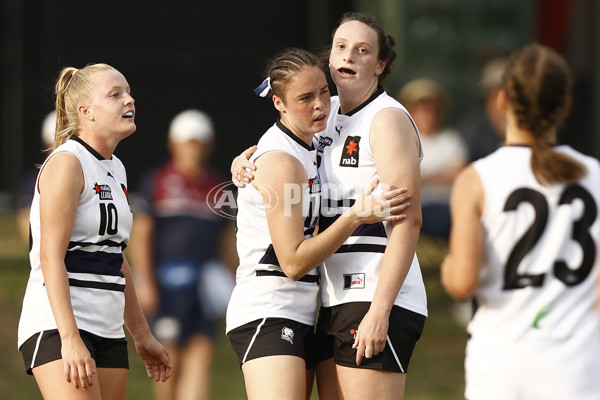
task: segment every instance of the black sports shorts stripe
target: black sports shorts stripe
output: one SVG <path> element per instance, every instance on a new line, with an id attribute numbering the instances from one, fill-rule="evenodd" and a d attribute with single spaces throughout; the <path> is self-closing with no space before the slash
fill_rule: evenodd
<path id="1" fill-rule="evenodd" d="M 370 306 L 371 302 L 353 302 L 330 307 L 320 307 L 315 336 L 315 364 L 328 359 L 333 358 L 336 364 L 349 367 L 375 369 L 396 372 L 407 372 L 409 363 L 415 346 L 422 333 L 426 317 L 422 315 L 394 305 L 389 317 L 388 340 L 383 352 L 369 359 L 363 357 L 361 365 L 356 365 L 356 350 L 351 348 L 354 342 L 354 334 Z"/>
<path id="2" fill-rule="evenodd" d="M 310 362 L 314 357 L 310 354 L 313 348 L 314 332 L 314 327 L 288 319 L 280 318 L 263 318 L 246 324 L 234 329 L 227 334 L 234 350 L 238 356 L 240 367 L 244 362 L 258 358 L 276 355 L 290 355 L 297 356 L 305 360 L 308 370 L 314 366 Z"/>
<path id="3" fill-rule="evenodd" d="M 113 339 L 105 338 L 95 335 L 83 330 L 78 330 L 83 341 L 95 362 L 97 368 L 129 368 L 127 342 L 125 338 Z M 61 351 L 61 340 L 57 329 L 54 329 L 37 333 L 25 341 L 19 349 L 22 354 L 27 374 L 32 375 L 32 368 L 57 360 L 62 358 Z"/>

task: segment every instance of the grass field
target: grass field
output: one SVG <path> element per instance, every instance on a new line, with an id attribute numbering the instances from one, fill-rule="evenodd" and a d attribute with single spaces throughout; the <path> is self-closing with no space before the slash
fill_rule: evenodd
<path id="1" fill-rule="evenodd" d="M 422 239 L 419 244 L 418 254 L 421 261 L 427 289 L 430 315 L 426 324 L 424 333 L 415 350 L 408 375 L 405 400 L 447 400 L 462 399 L 464 387 L 463 361 L 466 338 L 464 328 L 458 325 L 450 316 L 451 301 L 440 288 L 437 266 L 445 250 L 444 242 Z M 17 235 L 13 213 L 0 213 L 0 400 L 31 400 L 42 399 L 34 378 L 25 374 L 22 359 L 16 347 L 16 333 L 21 304 L 29 270 L 27 247 Z M 218 337 L 213 377 L 212 400 L 230 400 L 245 399 L 243 380 L 236 358 L 224 334 Z M 144 367 L 134 350 L 130 348 L 130 360 L 131 364 L 127 400 L 152 399 L 152 384 L 145 375 Z M 314 392 L 312 398 L 316 400 L 318 396 Z"/>

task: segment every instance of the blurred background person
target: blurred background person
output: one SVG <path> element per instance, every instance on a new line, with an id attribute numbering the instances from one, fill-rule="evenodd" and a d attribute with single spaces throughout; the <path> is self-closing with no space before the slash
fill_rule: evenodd
<path id="1" fill-rule="evenodd" d="M 448 238 L 450 226 L 449 197 L 452 183 L 457 175 L 465 166 L 468 160 L 468 153 L 466 144 L 458 131 L 444 125 L 445 118 L 451 106 L 451 99 L 445 90 L 434 80 L 427 78 L 421 78 L 410 81 L 403 86 L 398 95 L 398 99 L 407 109 L 412 116 L 421 134 L 421 139 L 424 155 L 420 165 L 421 171 L 421 202 L 423 223 L 421 229 L 421 233 L 430 236 Z"/>
<path id="2" fill-rule="evenodd" d="M 600 164 L 597 159 L 583 154 L 568 145 L 557 145 L 557 130 L 571 109 L 572 75 L 564 57 L 547 47 L 532 43 L 516 52 L 508 62 L 498 103 L 506 115 L 506 144 L 488 156 L 471 164 L 458 176 L 452 192 L 451 205 L 453 221 L 449 253 L 441 267 L 441 281 L 448 294 L 458 300 L 476 297 L 478 308 L 468 326 L 469 339 L 467 344 L 465 364 L 466 386 L 465 397 L 470 400 L 519 399 L 600 399 L 598 376 L 600 369 L 600 311 L 597 306 L 600 295 L 600 265 L 598 255 L 600 240 L 600 221 L 598 217 L 600 206 Z"/>
<path id="3" fill-rule="evenodd" d="M 212 365 L 216 322 L 224 313 L 234 283 L 233 270 L 237 265 L 233 222 L 211 211 L 209 191 L 226 181 L 208 166 L 215 134 L 212 119 L 203 111 L 188 109 L 173 117 L 169 128 L 167 144 L 170 158 L 166 163 L 145 173 L 141 178 L 136 195 L 134 226 L 132 234 L 132 256 L 140 302 L 145 312 L 153 321 L 153 331 L 170 352 L 174 366 L 174 375 L 167 385 L 155 385 L 155 397 L 161 400 L 182 399 L 207 400 L 210 395 Z M 222 299 L 217 299 L 210 289 L 219 286 Z"/>
<path id="4" fill-rule="evenodd" d="M 501 88 L 502 76 L 507 59 L 503 57 L 498 57 L 487 62 L 482 69 L 481 76 L 478 87 L 482 102 L 481 106 L 469 113 L 460 120 L 457 125 L 467 144 L 469 153 L 469 161 L 471 162 L 481 158 L 495 151 L 502 143 L 504 139 L 505 121 L 504 112 L 497 106 L 497 96 Z"/>
<path id="5" fill-rule="evenodd" d="M 25 243 L 29 243 L 29 218 L 31 203 L 33 199 L 35 182 L 40 169 L 35 165 L 24 171 L 20 179 L 19 184 L 17 202 L 17 223 L 20 236 Z M 45 157 L 48 151 L 52 146 L 54 142 L 54 136 L 56 125 L 56 111 L 54 109 L 45 116 L 41 126 L 41 149 Z"/>

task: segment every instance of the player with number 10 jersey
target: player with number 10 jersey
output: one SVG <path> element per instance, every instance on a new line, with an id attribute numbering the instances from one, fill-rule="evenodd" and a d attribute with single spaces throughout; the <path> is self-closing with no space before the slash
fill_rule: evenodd
<path id="1" fill-rule="evenodd" d="M 81 163 L 84 177 L 84 188 L 81 194 L 72 233 L 65 259 L 70 288 L 72 305 L 78 328 L 105 338 L 125 338 L 123 327 L 125 278 L 121 271 L 123 261 L 122 252 L 128 243 L 132 224 L 132 214 L 128 201 L 126 173 L 122 162 L 115 156 L 107 160 L 84 142 L 75 136 L 54 151 L 47 159 L 59 152 L 66 151 L 75 154 Z M 32 247 L 30 253 L 31 272 L 26 291 L 18 333 L 18 346 L 36 333 L 57 328 L 45 287 L 40 258 L 40 238 L 39 194 L 37 183 L 31 210 L 30 231 Z"/>

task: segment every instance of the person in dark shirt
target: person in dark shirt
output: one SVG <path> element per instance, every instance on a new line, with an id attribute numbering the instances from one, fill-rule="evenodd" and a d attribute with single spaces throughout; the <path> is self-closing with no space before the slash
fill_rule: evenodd
<path id="1" fill-rule="evenodd" d="M 139 183 L 134 202 L 135 214 L 131 249 L 140 302 L 145 313 L 152 317 L 154 334 L 168 347 L 175 366 L 174 378 L 166 385 L 155 385 L 156 399 L 186 398 L 207 399 L 210 393 L 210 373 L 212 364 L 216 320 L 225 310 L 234 282 L 232 270 L 237 266 L 233 222 L 212 211 L 209 193 L 226 181 L 208 166 L 215 132 L 211 118 L 202 111 L 190 109 L 180 112 L 171 122 L 168 135 L 168 149 L 171 157 L 166 163 L 145 173 Z M 208 289 L 220 283 L 224 284 L 220 309 L 214 309 L 215 298 Z"/>
<path id="2" fill-rule="evenodd" d="M 479 87 L 483 100 L 483 104 L 473 111 L 469 113 L 458 123 L 457 128 L 463 135 L 468 146 L 468 151 L 470 158 L 469 163 L 486 156 L 496 150 L 502 143 L 504 139 L 504 132 L 505 126 L 504 115 L 497 105 L 497 95 L 501 88 L 502 73 L 506 62 L 505 58 L 500 57 L 491 60 L 483 67 L 481 79 L 479 83 Z"/>

